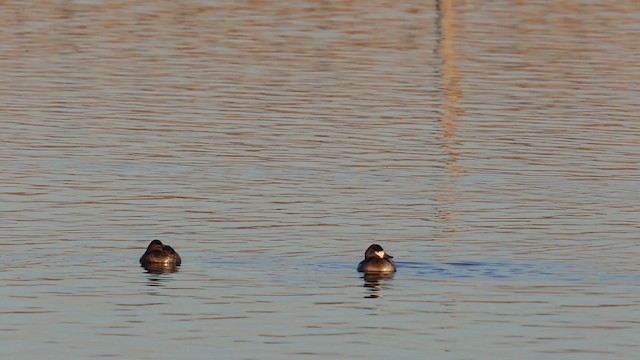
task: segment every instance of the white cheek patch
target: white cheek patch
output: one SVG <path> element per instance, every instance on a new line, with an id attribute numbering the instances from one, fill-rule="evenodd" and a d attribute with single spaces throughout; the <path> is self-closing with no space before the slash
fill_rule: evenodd
<path id="1" fill-rule="evenodd" d="M 375 254 L 380 258 L 384 258 L 385 253 L 383 252 L 385 251 L 375 251 Z"/>

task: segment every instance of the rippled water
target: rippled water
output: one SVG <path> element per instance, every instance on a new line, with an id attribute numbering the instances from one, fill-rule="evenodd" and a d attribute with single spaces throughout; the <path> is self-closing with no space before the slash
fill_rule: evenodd
<path id="1" fill-rule="evenodd" d="M 0 4 L 0 87 L 1 103 L 0 194 L 3 302 L 0 306 L 3 359 L 114 357 L 144 359 L 422 358 L 449 359 L 634 359 L 640 351 L 640 272 L 638 268 L 640 195 L 640 26 L 636 1 L 502 1 L 368 2 L 68 1 L 7 1 Z M 137 260 L 154 237 L 174 246 L 184 263 L 175 273 L 147 273 Z M 399 261 L 395 276 L 365 278 L 354 269 L 370 243 L 379 243 Z"/>

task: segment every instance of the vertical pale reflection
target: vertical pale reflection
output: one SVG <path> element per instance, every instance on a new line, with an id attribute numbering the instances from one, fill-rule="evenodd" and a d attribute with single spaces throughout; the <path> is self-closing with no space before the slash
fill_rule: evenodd
<path id="1" fill-rule="evenodd" d="M 439 37 L 437 52 L 441 59 L 441 69 L 440 73 L 442 81 L 443 100 L 441 108 L 442 116 L 440 121 L 443 129 L 442 146 L 446 155 L 445 164 L 448 178 L 439 194 L 438 200 L 439 204 L 440 221 L 444 223 L 450 223 L 456 213 L 456 203 L 455 180 L 463 172 L 458 163 L 458 154 L 455 149 L 456 140 L 456 119 L 463 112 L 459 107 L 459 100 L 461 96 L 460 77 L 457 67 L 456 59 L 457 55 L 454 43 L 456 27 L 455 20 L 455 8 L 452 0 L 440 0 L 436 2 L 437 8 L 437 33 Z"/>

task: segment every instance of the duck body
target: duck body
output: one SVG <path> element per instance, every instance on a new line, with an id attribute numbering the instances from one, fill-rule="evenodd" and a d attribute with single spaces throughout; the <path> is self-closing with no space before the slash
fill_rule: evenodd
<path id="1" fill-rule="evenodd" d="M 372 244 L 365 252 L 365 259 L 359 263 L 357 270 L 358 272 L 371 273 L 387 273 L 396 271 L 396 266 L 392 256 L 386 253 L 380 245 L 376 244 Z"/>
<path id="2" fill-rule="evenodd" d="M 145 253 L 141 256 L 140 261 L 141 266 L 157 265 L 164 265 L 181 266 L 181 258 L 179 255 L 171 246 L 162 244 L 162 242 L 158 240 L 153 240 L 149 245 Z"/>

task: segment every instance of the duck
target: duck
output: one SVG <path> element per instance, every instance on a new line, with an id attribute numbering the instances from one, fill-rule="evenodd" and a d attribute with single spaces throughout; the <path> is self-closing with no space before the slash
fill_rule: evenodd
<path id="1" fill-rule="evenodd" d="M 140 260 L 140 264 L 144 267 L 151 265 L 181 266 L 181 257 L 171 246 L 163 244 L 161 241 L 156 239 L 152 241 L 147 248 L 145 253 L 141 256 Z"/>
<path id="2" fill-rule="evenodd" d="M 365 259 L 359 263 L 357 270 L 358 272 L 371 273 L 385 273 L 396 272 L 396 266 L 392 256 L 386 253 L 380 245 L 376 244 L 371 244 L 365 252 Z"/>

